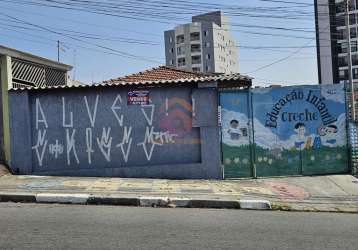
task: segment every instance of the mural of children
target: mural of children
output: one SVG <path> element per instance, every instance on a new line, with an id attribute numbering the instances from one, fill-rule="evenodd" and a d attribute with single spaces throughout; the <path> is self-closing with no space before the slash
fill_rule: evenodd
<path id="1" fill-rule="evenodd" d="M 318 148 L 322 146 L 322 145 L 329 146 L 334 146 L 336 143 L 337 142 L 336 135 L 338 131 L 338 127 L 336 125 L 330 124 L 332 125 L 325 126 L 321 125 L 317 130 L 317 132 L 318 136 L 315 139 L 314 144 L 314 148 Z"/>
<path id="2" fill-rule="evenodd" d="M 323 137 L 323 141 L 324 145 L 329 146 L 334 146 L 336 143 L 337 142 L 336 135 L 338 131 L 338 129 L 336 125 L 335 125 L 332 124 L 325 127 L 324 126 Z"/>
<path id="3" fill-rule="evenodd" d="M 306 130 L 305 128 L 305 124 L 300 122 L 301 123 L 297 123 L 294 128 L 296 133 L 295 140 L 294 144 L 295 144 L 296 149 L 302 149 L 302 147 L 305 143 L 305 134 Z"/>
<path id="4" fill-rule="evenodd" d="M 229 127 L 228 132 L 230 135 L 231 140 L 239 140 L 241 135 L 241 130 L 239 128 L 239 121 L 234 119 L 230 121 L 230 129 Z"/>
<path id="5" fill-rule="evenodd" d="M 326 137 L 325 135 L 326 143 L 327 143 L 333 146 L 334 145 L 335 145 L 337 141 L 336 136 L 336 135 L 338 131 L 338 129 L 336 125 L 328 125 L 326 128 Z"/>

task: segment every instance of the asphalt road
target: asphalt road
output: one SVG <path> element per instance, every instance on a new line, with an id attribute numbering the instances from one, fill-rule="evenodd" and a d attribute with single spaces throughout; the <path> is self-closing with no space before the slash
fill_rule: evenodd
<path id="1" fill-rule="evenodd" d="M 335 214 L 315 213 L 263 212 L 236 210 L 178 209 L 94 206 L 20 204 L 0 203 L 0 249 L 358 249 L 358 214 Z"/>

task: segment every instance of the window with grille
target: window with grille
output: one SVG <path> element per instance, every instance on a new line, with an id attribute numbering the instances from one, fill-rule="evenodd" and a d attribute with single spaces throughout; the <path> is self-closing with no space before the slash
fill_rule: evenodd
<path id="1" fill-rule="evenodd" d="M 13 86 L 23 86 L 23 85 L 39 87 L 53 86 L 57 86 L 66 85 L 66 73 L 67 72 L 52 68 L 46 66 L 12 58 L 12 76 Z"/>

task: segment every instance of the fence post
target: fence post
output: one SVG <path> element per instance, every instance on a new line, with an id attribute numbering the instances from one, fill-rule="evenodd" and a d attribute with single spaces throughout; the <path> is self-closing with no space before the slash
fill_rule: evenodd
<path id="1" fill-rule="evenodd" d="M 250 161 L 252 172 L 252 174 L 253 178 L 257 178 L 257 174 L 255 160 L 255 132 L 254 128 L 253 109 L 253 94 L 251 90 L 252 89 L 248 89 L 248 109 L 249 127 L 251 132 L 249 133 L 250 153 Z"/>

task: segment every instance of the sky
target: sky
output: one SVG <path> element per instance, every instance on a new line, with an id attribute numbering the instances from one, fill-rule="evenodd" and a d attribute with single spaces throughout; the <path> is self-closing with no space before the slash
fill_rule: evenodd
<path id="1" fill-rule="evenodd" d="M 317 84 L 318 81 L 313 1 L 305 0 L 296 1 L 288 0 L 283 1 L 267 0 L 200 0 L 196 1 L 182 0 L 171 1 L 157 0 L 140 1 L 120 0 L 16 0 L 0 0 L 0 44 L 6 46 L 31 53 L 57 61 L 57 40 L 61 42 L 60 61 L 75 66 L 70 76 L 85 83 L 98 82 L 148 69 L 165 64 L 164 31 L 174 28 L 177 24 L 191 23 L 191 16 L 220 9 L 230 18 L 231 30 L 240 48 L 238 58 L 240 73 L 254 77 L 254 85 L 265 86 L 273 84 L 289 85 L 300 84 Z"/>

